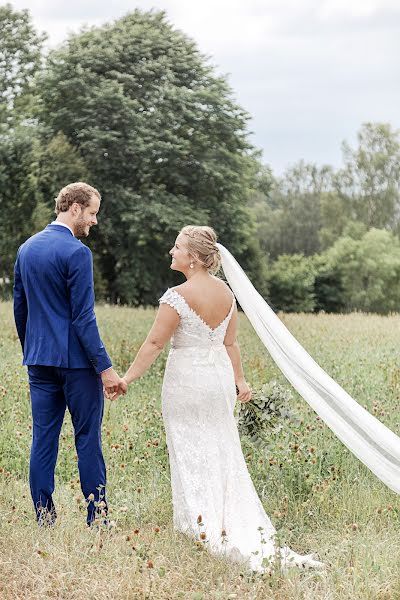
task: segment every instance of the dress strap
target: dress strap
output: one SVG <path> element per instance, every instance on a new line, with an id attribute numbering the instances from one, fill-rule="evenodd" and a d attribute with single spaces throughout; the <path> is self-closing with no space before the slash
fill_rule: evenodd
<path id="1" fill-rule="evenodd" d="M 172 289 L 168 288 L 161 298 L 159 300 L 159 304 L 167 304 L 174 309 L 175 309 L 179 316 L 183 315 L 186 309 L 187 305 L 183 297 Z"/>

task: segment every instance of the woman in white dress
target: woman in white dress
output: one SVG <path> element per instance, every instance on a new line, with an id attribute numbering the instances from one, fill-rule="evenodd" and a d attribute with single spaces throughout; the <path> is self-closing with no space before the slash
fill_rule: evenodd
<path id="1" fill-rule="evenodd" d="M 244 377 L 237 337 L 237 310 L 234 296 L 226 284 L 212 274 L 221 266 L 215 231 L 208 227 L 188 226 L 181 230 L 170 253 L 172 257 L 171 268 L 184 274 L 187 282 L 166 291 L 160 300 L 160 307 L 151 330 L 124 378 L 127 384 L 139 378 L 152 364 L 171 338 L 171 347 L 165 371 L 162 394 L 162 410 L 169 454 L 175 529 L 206 540 L 209 549 L 232 560 L 246 562 L 253 571 L 262 571 L 269 567 L 278 556 L 283 570 L 292 565 L 304 568 L 322 568 L 323 564 L 315 560 L 312 555 L 300 556 L 287 547 L 277 548 L 274 541 L 276 532 L 259 499 L 252 482 L 244 459 L 234 416 L 236 397 L 242 402 L 251 400 L 251 390 Z"/>

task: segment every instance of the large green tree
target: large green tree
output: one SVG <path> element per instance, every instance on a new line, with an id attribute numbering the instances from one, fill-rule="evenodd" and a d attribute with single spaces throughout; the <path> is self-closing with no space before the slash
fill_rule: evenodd
<path id="1" fill-rule="evenodd" d="M 168 251 L 180 227 L 188 223 L 213 225 L 224 243 L 245 262 L 253 278 L 260 275 L 260 257 L 252 239 L 254 227 L 245 204 L 254 171 L 254 158 L 247 139 L 247 114 L 235 103 L 225 78 L 217 76 L 191 40 L 171 26 L 162 12 L 142 12 L 138 10 L 117 21 L 71 36 L 63 46 L 50 55 L 40 86 L 42 97 L 41 118 L 54 134 L 60 131 L 79 152 L 91 175 L 90 182 L 99 188 L 103 197 L 99 226 L 93 240 L 110 297 L 134 303 L 154 301 L 172 279 L 168 269 Z"/>
<path id="2" fill-rule="evenodd" d="M 42 46 L 45 36 L 37 32 L 27 10 L 15 11 L 10 4 L 0 6 L 0 191 L 0 278 L 2 295 L 9 294 L 16 251 L 19 245 L 30 235 L 37 224 L 43 219 L 37 185 L 36 172 L 37 160 L 41 145 L 39 139 L 37 125 L 33 119 L 27 120 L 32 115 L 35 93 L 34 79 L 41 67 L 42 59 Z"/>
<path id="3" fill-rule="evenodd" d="M 32 233 L 32 217 L 38 202 L 36 179 L 34 173 L 34 166 L 37 154 L 37 147 L 38 141 L 30 127 L 18 127 L 8 136 L 4 135 L 0 136 L 0 277 L 4 283 L 12 280 L 15 255 L 19 245 Z M 10 293 L 9 287 L 3 285 L 2 291 Z"/>
<path id="4" fill-rule="evenodd" d="M 33 90 L 33 80 L 35 75 L 41 67 L 42 59 L 42 47 L 46 36 L 37 32 L 33 24 L 28 10 L 17 11 L 10 4 L 0 5 L 0 125 L 3 129 L 14 124 L 17 117 L 26 116 L 32 100 Z"/>

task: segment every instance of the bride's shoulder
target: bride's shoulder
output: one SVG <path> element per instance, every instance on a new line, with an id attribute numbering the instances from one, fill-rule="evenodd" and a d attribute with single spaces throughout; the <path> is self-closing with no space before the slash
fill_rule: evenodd
<path id="1" fill-rule="evenodd" d="M 178 285 L 171 288 L 170 289 L 172 292 L 178 294 L 187 300 L 188 298 L 189 300 L 193 293 L 192 287 L 188 282 L 184 282 L 183 284 Z"/>
<path id="2" fill-rule="evenodd" d="M 185 283 L 178 285 L 171 288 L 168 288 L 179 293 L 183 290 L 184 290 L 188 287 L 187 282 L 183 282 Z"/>
<path id="3" fill-rule="evenodd" d="M 228 284 L 224 281 L 218 277 L 214 275 L 215 276 L 212 276 L 215 281 L 215 289 L 218 290 L 225 298 L 225 296 L 231 298 L 233 297 L 233 294 Z"/>

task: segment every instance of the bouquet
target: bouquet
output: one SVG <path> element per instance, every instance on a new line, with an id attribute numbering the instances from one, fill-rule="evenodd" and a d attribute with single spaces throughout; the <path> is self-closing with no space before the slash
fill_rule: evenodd
<path id="1" fill-rule="evenodd" d="M 251 442 L 257 445 L 261 445 L 272 433 L 278 433 L 284 426 L 284 421 L 291 421 L 298 424 L 299 420 L 289 407 L 293 400 L 293 395 L 290 389 L 280 384 L 277 381 L 273 380 L 261 386 L 259 390 L 253 391 L 252 399 L 248 402 L 240 405 L 240 409 L 237 416 L 237 424 L 240 435 L 249 437 Z"/>

